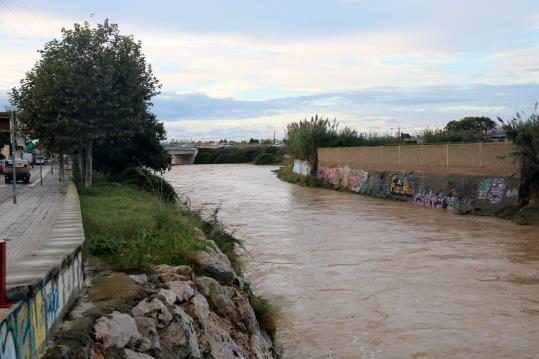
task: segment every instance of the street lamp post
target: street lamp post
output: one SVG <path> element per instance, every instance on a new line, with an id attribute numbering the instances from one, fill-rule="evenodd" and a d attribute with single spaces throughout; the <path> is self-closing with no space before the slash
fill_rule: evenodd
<path id="1" fill-rule="evenodd" d="M 16 127 L 15 129 L 16 123 L 16 111 L 11 107 L 10 116 L 10 133 L 12 149 L 12 174 L 13 196 L 13 204 L 17 204 L 16 191 L 16 184 L 17 180 L 16 171 Z"/>

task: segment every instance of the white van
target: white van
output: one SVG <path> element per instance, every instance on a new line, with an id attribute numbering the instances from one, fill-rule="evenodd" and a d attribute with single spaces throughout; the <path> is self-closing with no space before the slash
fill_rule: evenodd
<path id="1" fill-rule="evenodd" d="M 46 164 L 46 160 L 45 156 L 41 156 L 39 155 L 37 156 L 36 157 L 35 164 L 38 165 L 44 165 Z"/>

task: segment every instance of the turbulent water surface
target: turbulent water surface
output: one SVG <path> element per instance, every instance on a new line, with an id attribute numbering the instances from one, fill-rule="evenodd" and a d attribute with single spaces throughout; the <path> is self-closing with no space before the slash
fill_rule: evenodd
<path id="1" fill-rule="evenodd" d="M 499 219 L 448 214 L 445 210 L 417 208 L 412 204 L 371 198 L 327 190 L 304 188 L 279 181 L 271 171 L 276 167 L 244 165 L 197 165 L 175 167 L 166 176 L 180 192 L 189 195 L 193 207 L 208 211 L 220 207 L 220 217 L 228 229 L 245 242 L 246 250 L 244 257 L 246 276 L 257 292 L 265 296 L 279 309 L 277 341 L 284 349 L 285 358 L 539 358 L 539 232 L 537 227 L 520 226 Z"/>

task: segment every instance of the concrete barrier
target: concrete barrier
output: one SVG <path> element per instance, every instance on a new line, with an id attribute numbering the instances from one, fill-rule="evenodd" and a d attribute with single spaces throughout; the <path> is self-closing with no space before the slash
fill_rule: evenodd
<path id="1" fill-rule="evenodd" d="M 475 175 L 482 176 L 512 176 L 518 174 L 518 164 L 508 154 L 513 151 L 512 143 L 508 142 L 447 144 L 358 147 L 336 148 L 318 148 L 319 163 L 323 165 L 358 168 L 366 170 L 387 171 L 410 171 L 426 173 Z"/>
<path id="2" fill-rule="evenodd" d="M 85 238 L 82 222 L 79 199 L 76 187 L 73 183 L 69 183 L 63 205 L 53 225 L 49 240 L 44 242 L 42 246 L 26 257 L 20 259 L 8 269 L 7 284 L 8 299 L 15 302 L 8 308 L 0 310 L 0 359 L 12 359 L 35 358 L 44 348 L 49 337 L 64 315 L 71 307 L 84 285 L 81 247 Z"/>
<path id="3" fill-rule="evenodd" d="M 388 146 L 337 148 L 319 148 L 318 153 L 319 161 L 317 171 L 318 178 L 337 187 L 360 193 L 412 201 L 419 207 L 442 208 L 458 212 L 473 210 L 493 210 L 516 204 L 518 199 L 518 163 L 514 162 L 508 154 L 513 150 L 511 142 L 483 143 L 461 144 Z M 295 160 L 293 170 L 296 174 L 306 175 L 310 169 L 309 164 L 303 161 Z"/>

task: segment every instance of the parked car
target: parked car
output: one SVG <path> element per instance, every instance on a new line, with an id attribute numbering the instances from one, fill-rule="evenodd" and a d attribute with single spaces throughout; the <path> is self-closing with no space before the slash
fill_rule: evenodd
<path id="1" fill-rule="evenodd" d="M 29 165 L 28 161 L 22 160 L 15 160 L 16 170 L 16 176 L 15 181 L 21 181 L 24 183 L 30 183 L 30 172 Z M 4 175 L 5 183 L 8 184 L 12 182 L 13 178 L 13 161 L 7 160 L 4 169 Z"/>
<path id="2" fill-rule="evenodd" d="M 4 173 L 4 165 L 3 161 L 4 160 L 0 161 L 0 175 L 3 175 Z"/>

